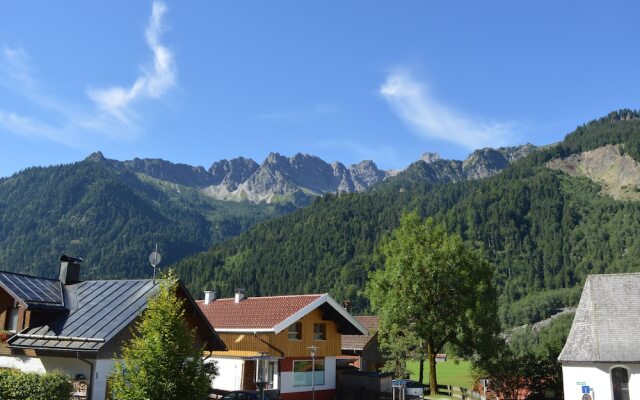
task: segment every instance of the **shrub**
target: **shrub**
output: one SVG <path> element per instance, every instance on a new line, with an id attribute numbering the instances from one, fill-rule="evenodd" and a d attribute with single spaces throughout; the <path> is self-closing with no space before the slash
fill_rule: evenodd
<path id="1" fill-rule="evenodd" d="M 0 399 L 7 400 L 70 400 L 72 389 L 69 376 L 61 372 L 56 371 L 43 374 L 22 372 L 18 370 L 6 369 L 0 369 Z"/>

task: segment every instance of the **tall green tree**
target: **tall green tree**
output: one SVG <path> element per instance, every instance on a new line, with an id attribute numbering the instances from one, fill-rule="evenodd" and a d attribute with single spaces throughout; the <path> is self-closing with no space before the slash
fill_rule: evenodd
<path id="1" fill-rule="evenodd" d="M 371 274 L 366 290 L 373 310 L 381 317 L 379 336 L 382 349 L 395 357 L 425 350 L 429 361 L 430 390 L 432 394 L 437 393 L 437 381 L 435 355 L 448 343 L 454 344 L 461 355 L 481 355 L 490 349 L 499 330 L 495 292 L 493 267 L 474 251 L 465 245 L 459 235 L 449 234 L 443 225 L 437 224 L 430 218 L 423 221 L 416 212 L 403 215 L 399 226 L 381 246 L 385 266 Z M 392 369 L 397 360 L 388 360 L 393 362 L 388 367 Z"/>
<path id="2" fill-rule="evenodd" d="M 171 400 L 188 399 L 203 400 L 207 398 L 211 379 L 211 369 L 203 362 L 201 349 L 195 347 L 195 330 L 188 328 L 184 315 L 184 301 L 176 296 L 178 285 L 177 280 L 171 271 L 161 282 L 159 290 L 149 301 L 145 313 L 133 330 L 133 336 L 123 348 L 121 362 L 117 360 L 110 378 L 113 398 L 124 400 Z"/>

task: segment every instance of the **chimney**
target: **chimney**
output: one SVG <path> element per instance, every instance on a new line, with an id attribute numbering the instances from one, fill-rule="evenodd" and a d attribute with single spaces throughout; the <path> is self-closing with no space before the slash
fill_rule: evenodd
<path id="1" fill-rule="evenodd" d="M 82 263 L 82 258 L 69 257 L 69 256 L 63 254 L 59 259 L 61 263 L 60 268 L 59 280 L 65 285 L 72 284 L 80 282 L 80 263 Z"/>
<path id="2" fill-rule="evenodd" d="M 234 301 L 235 303 L 239 303 L 243 300 L 245 299 L 245 289 L 241 288 L 236 288 L 235 291 L 234 297 Z"/>
<path id="3" fill-rule="evenodd" d="M 213 301 L 217 299 L 217 293 L 214 289 L 214 291 L 204 291 L 204 304 L 206 305 Z"/>

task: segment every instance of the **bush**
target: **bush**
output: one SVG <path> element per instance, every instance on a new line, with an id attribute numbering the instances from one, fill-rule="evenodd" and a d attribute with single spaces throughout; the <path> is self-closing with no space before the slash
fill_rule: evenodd
<path id="1" fill-rule="evenodd" d="M 0 399 L 7 400 L 70 400 L 72 389 L 69 376 L 61 372 L 56 371 L 43 374 L 22 372 L 18 370 L 6 369 L 0 369 Z"/>

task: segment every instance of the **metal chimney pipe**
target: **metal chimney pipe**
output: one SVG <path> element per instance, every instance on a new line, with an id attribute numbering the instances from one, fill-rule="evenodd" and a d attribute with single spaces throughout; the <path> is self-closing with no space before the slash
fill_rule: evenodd
<path id="1" fill-rule="evenodd" d="M 69 256 L 63 254 L 60 258 L 60 263 L 59 279 L 62 284 L 66 285 L 81 282 L 80 277 L 80 263 L 82 263 L 82 258 L 69 257 Z"/>

